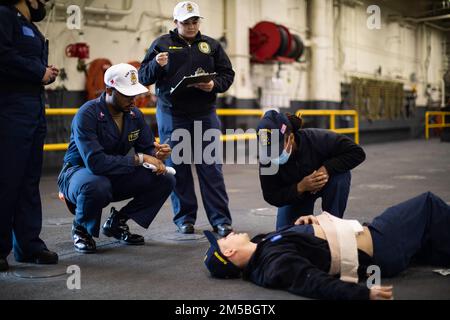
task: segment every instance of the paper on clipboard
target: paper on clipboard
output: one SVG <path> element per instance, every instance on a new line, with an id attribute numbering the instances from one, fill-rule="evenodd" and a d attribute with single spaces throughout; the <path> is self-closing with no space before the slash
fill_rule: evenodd
<path id="1" fill-rule="evenodd" d="M 188 76 L 184 76 L 182 80 L 173 88 L 171 89 L 170 93 L 171 95 L 175 95 L 180 92 L 185 90 L 187 88 L 199 83 L 207 83 L 214 79 L 216 77 L 217 73 L 201 73 L 196 75 Z"/>

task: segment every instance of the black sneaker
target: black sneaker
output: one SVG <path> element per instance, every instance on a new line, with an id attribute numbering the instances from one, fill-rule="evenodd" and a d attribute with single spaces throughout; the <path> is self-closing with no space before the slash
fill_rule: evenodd
<path id="1" fill-rule="evenodd" d="M 72 229 L 72 237 L 74 244 L 75 251 L 82 253 L 95 253 L 96 251 L 96 244 L 94 240 L 84 227 L 77 225 L 73 224 Z"/>
<path id="2" fill-rule="evenodd" d="M 119 212 L 113 207 L 111 210 L 111 214 L 107 221 L 104 224 L 102 228 L 102 232 L 105 236 L 109 237 L 113 237 L 119 240 L 123 243 L 129 245 L 143 245 L 145 241 L 143 236 L 137 234 L 133 234 L 129 231 L 129 227 L 126 223 L 129 218 Z"/>
<path id="3" fill-rule="evenodd" d="M 6 258 L 0 258 L 0 272 L 4 272 L 8 270 L 9 269 L 9 265 Z"/>

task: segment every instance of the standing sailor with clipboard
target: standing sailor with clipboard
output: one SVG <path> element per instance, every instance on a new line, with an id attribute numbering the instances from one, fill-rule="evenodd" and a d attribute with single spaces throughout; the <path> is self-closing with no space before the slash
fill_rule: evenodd
<path id="1" fill-rule="evenodd" d="M 157 99 L 157 118 L 160 140 L 164 141 L 171 136 L 172 132 L 177 129 L 186 129 L 194 138 L 194 122 L 198 121 L 202 122 L 202 134 L 209 129 L 220 129 L 220 122 L 215 110 L 215 106 L 217 93 L 222 93 L 228 90 L 234 79 L 234 72 L 230 60 L 221 46 L 217 41 L 200 33 L 199 29 L 201 17 L 197 3 L 186 1 L 177 4 L 174 10 L 174 21 L 176 28 L 168 34 L 161 36 L 152 43 L 141 65 L 139 72 L 139 79 L 145 85 L 155 84 Z M 201 164 L 196 164 L 202 198 L 209 222 L 222 237 L 232 232 L 231 219 L 221 165 L 217 164 L 207 165 L 203 160 Z M 198 207 L 194 187 L 194 183 L 190 164 L 174 164 L 170 158 L 166 165 L 174 167 L 177 173 L 176 177 L 177 183 L 171 198 L 174 212 L 174 222 L 182 234 L 194 233 L 194 228 Z M 209 81 L 192 84 L 179 92 L 170 92 L 187 76 L 191 76 L 197 73 L 218 74 Z M 205 147 L 211 142 L 202 142 L 202 153 Z M 171 141 L 171 148 L 175 143 Z"/>

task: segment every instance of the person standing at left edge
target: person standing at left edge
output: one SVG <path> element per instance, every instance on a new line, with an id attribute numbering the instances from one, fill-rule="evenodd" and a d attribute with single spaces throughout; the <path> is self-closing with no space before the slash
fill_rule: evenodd
<path id="1" fill-rule="evenodd" d="M 199 32 L 201 18 L 199 7 L 196 3 L 189 1 L 184 1 L 177 4 L 174 9 L 173 15 L 176 28 L 168 34 L 161 36 L 152 43 L 139 69 L 139 79 L 145 85 L 155 84 L 157 99 L 157 118 L 160 141 L 170 140 L 173 131 L 178 129 L 187 130 L 193 138 L 199 133 L 194 134 L 194 126 L 201 122 L 201 137 L 209 129 L 220 129 L 220 122 L 215 110 L 215 105 L 217 93 L 222 93 L 228 90 L 233 82 L 235 74 L 229 59 L 219 42 Z M 201 163 L 196 163 L 196 168 L 199 179 L 202 199 L 209 222 L 220 236 L 225 236 L 232 231 L 232 222 L 221 164 L 215 163 L 207 165 L 203 159 Z M 176 169 L 176 185 L 171 197 L 174 214 L 174 222 L 177 226 L 179 232 L 186 234 L 194 233 L 194 227 L 198 209 L 190 163 L 174 163 L 173 159 L 169 159 L 166 164 Z M 207 83 L 200 83 L 174 96 L 169 93 L 183 77 L 203 72 L 210 73 L 217 73 L 216 78 Z M 212 142 L 201 142 L 201 151 L 203 155 L 205 147 Z M 198 146 L 200 142 L 191 142 L 191 148 L 198 152 L 194 145 Z M 172 141 L 171 148 L 175 147 Z"/>
<path id="2" fill-rule="evenodd" d="M 55 66 L 48 66 L 48 43 L 33 22 L 39 22 L 45 18 L 46 12 L 44 1 L 32 0 L 0 0 L 0 168 L 0 271 L 6 271 L 9 267 L 6 258 L 13 247 L 16 261 L 40 264 L 56 264 L 59 256 L 54 252 L 48 250 L 44 242 L 39 237 L 42 225 L 42 212 L 39 185 L 42 167 L 44 138 L 46 133 L 46 127 L 44 97 L 44 86 L 54 82 L 59 72 Z"/>

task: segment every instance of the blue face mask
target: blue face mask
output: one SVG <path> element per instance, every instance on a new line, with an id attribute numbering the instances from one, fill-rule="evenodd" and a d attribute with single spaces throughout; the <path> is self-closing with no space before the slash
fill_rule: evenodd
<path id="1" fill-rule="evenodd" d="M 291 152 L 288 153 L 285 149 L 284 149 L 282 153 L 279 157 L 272 160 L 271 162 L 276 165 L 283 165 L 287 163 L 291 155 Z"/>

